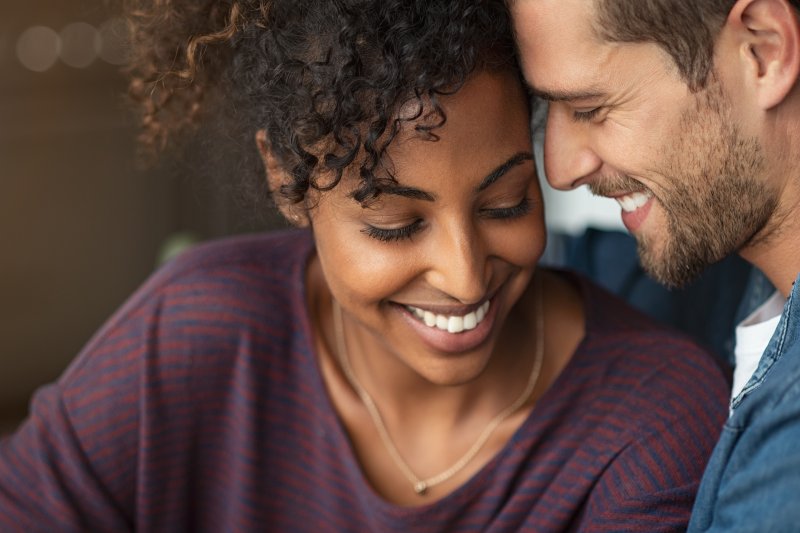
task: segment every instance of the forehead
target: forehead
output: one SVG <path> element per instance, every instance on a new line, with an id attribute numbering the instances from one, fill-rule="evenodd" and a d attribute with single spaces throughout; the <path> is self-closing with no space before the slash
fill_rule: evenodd
<path id="1" fill-rule="evenodd" d="M 388 152 L 397 171 L 409 170 L 409 165 L 416 166 L 424 162 L 426 166 L 457 167 L 471 168 L 479 173 L 494 167 L 499 159 L 529 144 L 530 130 L 528 102 L 522 86 L 514 71 L 495 72 L 480 72 L 470 78 L 462 88 L 454 94 L 441 96 L 438 101 L 446 116 L 445 124 L 432 130 L 438 140 L 432 141 L 426 136 L 419 135 L 414 129 L 416 122 L 406 123 L 401 132 L 389 148 Z"/>
<path id="2" fill-rule="evenodd" d="M 416 131 L 415 126 L 421 124 L 430 125 L 428 120 L 403 122 L 399 133 L 390 143 L 376 172 L 381 178 L 391 174 L 396 186 L 427 191 L 432 198 L 452 199 L 466 193 L 473 194 L 485 179 L 515 156 L 531 153 L 530 115 L 527 95 L 516 71 L 503 71 L 495 72 L 478 72 L 469 79 L 461 89 L 452 94 L 440 96 L 437 100 L 446 116 L 444 124 L 433 129 L 434 138 Z M 348 167 L 343 185 L 332 190 L 332 196 L 348 198 L 363 185 L 357 161 Z M 382 205 L 402 198 L 392 194 L 381 194 Z M 510 167 L 517 169 L 528 160 L 524 158 Z M 410 116 L 417 114 L 409 107 Z"/>
<path id="3" fill-rule="evenodd" d="M 514 0 L 510 5 L 517 40 L 520 52 L 520 61 L 527 80 L 537 90 L 556 93 L 569 92 L 576 87 L 586 90 L 603 90 L 608 82 L 616 76 L 622 63 L 619 57 L 620 45 L 601 40 L 594 28 L 594 3 L 590 0 Z"/>

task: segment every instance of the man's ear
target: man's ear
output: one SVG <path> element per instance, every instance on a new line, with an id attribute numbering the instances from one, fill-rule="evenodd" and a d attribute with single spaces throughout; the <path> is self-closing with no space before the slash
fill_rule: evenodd
<path id="1" fill-rule="evenodd" d="M 800 74 L 800 23 L 796 12 L 788 0 L 738 0 L 730 12 L 726 24 L 734 33 L 739 52 L 740 59 L 744 62 L 748 83 L 755 92 L 756 100 L 761 109 L 770 109 L 782 103 L 793 89 Z"/>
<path id="2" fill-rule="evenodd" d="M 307 211 L 303 203 L 293 203 L 285 199 L 280 192 L 283 185 L 289 183 L 291 179 L 290 175 L 278 161 L 270 149 L 265 130 L 260 130 L 256 132 L 255 141 L 264 165 L 269 189 L 277 206 L 284 218 L 294 226 L 303 227 L 308 226 L 309 222 Z"/>

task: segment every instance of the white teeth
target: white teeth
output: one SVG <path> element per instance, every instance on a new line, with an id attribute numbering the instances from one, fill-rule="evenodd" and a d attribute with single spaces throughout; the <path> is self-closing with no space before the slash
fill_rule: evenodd
<path id="1" fill-rule="evenodd" d="M 461 333 L 464 329 L 464 318 L 457 316 L 449 316 L 447 331 L 450 333 Z"/>
<path id="2" fill-rule="evenodd" d="M 626 197 L 619 198 L 618 201 L 624 211 L 629 212 L 634 211 L 636 207 L 634 201 L 630 196 L 624 196 Z"/>
<path id="3" fill-rule="evenodd" d="M 452 333 L 458 333 L 476 328 L 485 318 L 489 308 L 490 303 L 488 301 L 483 303 L 478 309 L 463 316 L 450 316 L 437 314 L 407 305 L 408 310 L 428 327 L 432 327 Z"/>
<path id="4" fill-rule="evenodd" d="M 476 327 L 478 322 L 477 313 L 470 313 L 465 315 L 463 319 L 463 328 L 466 330 L 470 330 Z"/>
<path id="5" fill-rule="evenodd" d="M 632 212 L 646 204 L 652 197 L 652 194 L 649 190 L 645 192 L 635 192 L 622 197 L 615 198 L 625 212 Z"/>

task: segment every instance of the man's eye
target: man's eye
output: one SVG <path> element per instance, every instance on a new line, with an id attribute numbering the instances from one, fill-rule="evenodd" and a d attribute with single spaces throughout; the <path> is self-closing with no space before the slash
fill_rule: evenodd
<path id="1" fill-rule="evenodd" d="M 398 228 L 387 229 L 368 225 L 360 231 L 370 237 L 383 242 L 390 242 L 404 240 L 409 238 L 419 231 L 422 227 L 423 220 L 419 219 L 408 225 Z"/>
<path id="2" fill-rule="evenodd" d="M 577 122 L 588 122 L 594 119 L 602 108 L 598 107 L 587 111 L 573 111 L 573 119 Z"/>
<path id="3" fill-rule="evenodd" d="M 526 215 L 532 211 L 532 204 L 530 198 L 524 197 L 521 202 L 514 206 L 510 207 L 485 209 L 481 210 L 481 214 L 484 218 L 495 219 L 509 219 L 518 218 Z"/>

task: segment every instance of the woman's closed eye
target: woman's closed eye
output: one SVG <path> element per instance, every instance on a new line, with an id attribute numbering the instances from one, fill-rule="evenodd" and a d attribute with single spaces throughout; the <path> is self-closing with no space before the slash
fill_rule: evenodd
<path id="1" fill-rule="evenodd" d="M 368 225 L 360 231 L 370 237 L 383 242 L 390 242 L 402 240 L 409 238 L 422 229 L 423 223 L 423 219 L 415 219 L 412 223 L 396 228 L 383 228 L 372 225 Z"/>
<path id="2" fill-rule="evenodd" d="M 386 228 L 368 224 L 360 231 L 369 237 L 382 242 L 392 242 L 409 239 L 414 235 L 424 228 L 424 221 L 421 217 L 408 224 L 400 227 Z M 518 204 L 508 207 L 486 208 L 480 209 L 478 213 L 481 218 L 493 220 L 512 219 L 522 217 L 528 214 L 532 211 L 532 202 L 526 195 Z"/>
<path id="3" fill-rule="evenodd" d="M 487 208 L 481 209 L 480 213 L 482 217 L 490 219 L 511 219 L 524 216 L 530 213 L 532 209 L 532 204 L 529 197 L 525 196 L 518 204 L 509 207 Z"/>

